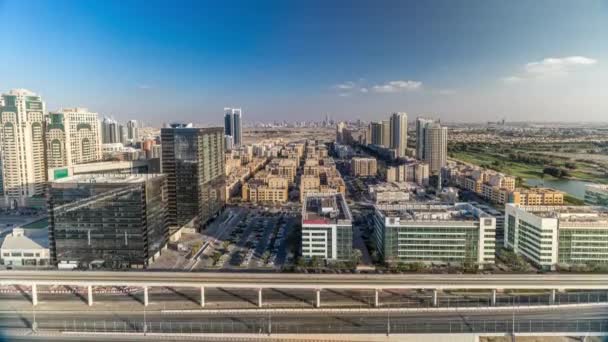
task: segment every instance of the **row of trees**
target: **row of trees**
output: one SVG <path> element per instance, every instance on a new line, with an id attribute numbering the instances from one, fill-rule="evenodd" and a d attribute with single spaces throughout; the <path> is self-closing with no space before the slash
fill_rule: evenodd
<path id="1" fill-rule="evenodd" d="M 564 178 L 569 177 L 571 176 L 570 172 L 566 169 L 553 166 L 548 166 L 543 169 L 543 174 L 548 174 L 556 178 Z"/>

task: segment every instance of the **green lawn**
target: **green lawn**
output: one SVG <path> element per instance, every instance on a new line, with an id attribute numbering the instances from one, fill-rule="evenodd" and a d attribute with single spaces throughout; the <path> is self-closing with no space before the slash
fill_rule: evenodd
<path id="1" fill-rule="evenodd" d="M 497 161 L 501 163 L 497 170 L 506 174 L 525 179 L 539 179 L 543 178 L 543 165 L 537 165 L 511 161 L 507 160 L 508 157 L 492 151 L 489 149 L 486 151 L 465 151 L 451 152 L 450 155 L 455 159 L 481 166 L 488 166 L 496 167 L 491 164 Z M 593 166 L 583 162 L 576 162 L 577 168 L 570 171 L 572 178 L 585 181 L 604 183 L 608 183 L 608 179 L 601 175 L 597 174 Z M 548 175 L 544 175 L 544 179 L 553 178 Z"/>
<path id="2" fill-rule="evenodd" d="M 488 153 L 489 154 L 482 154 L 475 152 L 470 152 L 458 152 L 452 153 L 453 158 L 477 165 L 491 165 L 493 162 L 498 161 L 502 162 L 501 166 L 498 171 L 517 177 L 520 177 L 526 179 L 540 179 L 542 176 L 542 167 L 540 166 L 507 161 L 505 157 L 501 155 Z"/>

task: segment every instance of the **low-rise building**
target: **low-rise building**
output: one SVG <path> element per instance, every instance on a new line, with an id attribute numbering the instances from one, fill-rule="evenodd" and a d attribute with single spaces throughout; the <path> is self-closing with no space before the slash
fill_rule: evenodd
<path id="1" fill-rule="evenodd" d="M 242 200 L 255 203 L 261 202 L 284 203 L 288 201 L 288 179 L 285 177 L 269 175 L 263 178 L 254 178 L 243 184 L 242 191 Z"/>
<path id="2" fill-rule="evenodd" d="M 50 258 L 50 254 L 48 246 L 44 246 L 26 236 L 23 228 L 14 228 L 10 234 L 6 236 L 0 247 L 0 263 L 8 267 L 35 266 L 44 266 L 49 265 Z"/>
<path id="3" fill-rule="evenodd" d="M 409 162 L 408 163 L 395 166 L 391 166 L 387 167 L 386 174 L 386 182 L 414 182 L 420 186 L 428 186 L 429 182 L 429 167 L 426 163 L 418 161 Z"/>
<path id="4" fill-rule="evenodd" d="M 337 194 L 308 194 L 303 202 L 302 211 L 302 256 L 306 258 L 311 258 L 316 257 L 331 261 L 340 260 L 349 260 L 352 256 L 352 245 L 353 241 L 352 224 L 352 216 L 343 195 L 339 193 Z"/>
<path id="5" fill-rule="evenodd" d="M 531 206 L 512 204 L 507 204 L 505 208 L 505 236 L 504 245 L 519 254 L 525 257 L 539 267 L 546 269 L 555 269 L 558 264 L 573 265 L 585 264 L 608 263 L 608 208 L 596 206 Z"/>
<path id="6" fill-rule="evenodd" d="M 585 198 L 584 196 L 585 203 L 591 205 L 608 206 L 608 185 L 602 184 L 589 184 L 585 186 Z"/>
<path id="7" fill-rule="evenodd" d="M 508 193 L 508 203 L 524 205 L 563 205 L 564 201 L 564 193 L 557 190 L 548 188 L 532 188 L 528 189 L 520 188 Z"/>
<path id="8" fill-rule="evenodd" d="M 444 204 L 436 203 L 409 203 L 407 204 L 395 204 L 375 205 L 375 222 L 374 237 L 377 249 L 384 261 L 389 263 L 406 262 L 444 263 L 475 264 L 481 266 L 494 263 L 496 218 L 474 205 L 467 203 Z"/>
<path id="9" fill-rule="evenodd" d="M 289 185 L 294 184 L 297 170 L 297 160 L 293 159 L 276 158 L 271 160 L 269 164 L 266 166 L 266 170 L 271 174 L 280 176 L 285 177 L 289 180 Z"/>
<path id="10" fill-rule="evenodd" d="M 411 197 L 410 190 L 413 190 L 412 187 L 407 186 L 408 183 L 381 183 L 383 184 L 371 185 L 369 187 L 369 192 L 371 196 L 375 203 L 399 203 L 409 201 Z"/>
<path id="11" fill-rule="evenodd" d="M 132 161 L 110 161 L 81 164 L 77 164 L 65 167 L 48 168 L 47 175 L 49 181 L 78 175 L 89 174 L 130 174 L 151 173 L 152 169 L 149 160 L 134 160 Z"/>

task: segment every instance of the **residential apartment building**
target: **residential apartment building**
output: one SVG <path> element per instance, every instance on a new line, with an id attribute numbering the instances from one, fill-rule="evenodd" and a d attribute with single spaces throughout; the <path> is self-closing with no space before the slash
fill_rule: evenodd
<path id="1" fill-rule="evenodd" d="M 312 258 L 317 257 L 328 261 L 345 260 L 350 260 L 352 256 L 353 233 L 352 232 L 352 216 L 347 204 L 342 194 L 309 194 L 304 200 L 302 208 L 302 234 L 301 238 L 302 254 L 303 258 Z"/>
<path id="2" fill-rule="evenodd" d="M 410 203 L 406 204 L 385 204 L 375 205 L 375 221 L 374 238 L 377 249 L 384 261 L 389 263 L 408 262 L 476 264 L 480 266 L 494 263 L 495 249 L 495 237 L 496 221 L 494 217 L 472 204 L 466 203 L 447 204 L 429 203 Z"/>
<path id="3" fill-rule="evenodd" d="M 48 114 L 46 129 L 46 134 L 47 166 L 52 168 L 69 166 L 77 164 L 96 162 L 102 160 L 102 147 L 101 128 L 97 113 L 94 113 L 85 108 L 66 108 L 58 112 L 52 112 Z"/>
<path id="4" fill-rule="evenodd" d="M 24 205 L 27 197 L 41 196 L 45 193 L 46 185 L 45 137 L 45 105 L 40 96 L 26 89 L 15 89 L 3 94 L 0 109 L 0 160 L 2 187 L 2 195 L 6 204 L 12 205 L 17 204 Z"/>
<path id="5" fill-rule="evenodd" d="M 408 126 L 407 119 L 407 113 L 398 112 L 392 114 L 390 118 L 390 147 L 396 151 L 396 156 L 402 158 L 406 156 L 407 144 L 407 132 Z"/>
<path id="6" fill-rule="evenodd" d="M 266 167 L 266 169 L 270 174 L 279 176 L 284 177 L 288 179 L 290 185 L 293 185 L 295 182 L 298 165 L 296 159 L 274 158 L 270 162 Z"/>
<path id="7" fill-rule="evenodd" d="M 427 163 L 421 162 L 410 162 L 412 163 L 403 164 L 396 166 L 388 166 L 386 174 L 386 182 L 414 182 L 418 185 L 423 186 L 428 186 L 429 182 L 429 167 Z"/>
<path id="8" fill-rule="evenodd" d="M 377 174 L 377 162 L 375 158 L 368 158 L 356 157 L 351 159 L 351 173 L 353 176 L 366 177 L 375 177 Z"/>
<path id="9" fill-rule="evenodd" d="M 262 202 L 285 203 L 289 200 L 288 195 L 289 183 L 287 178 L 279 176 L 268 175 L 262 179 L 258 178 L 251 179 L 243 184 L 242 189 L 242 199 L 253 203 Z"/>
<path id="10" fill-rule="evenodd" d="M 448 132 L 447 127 L 443 127 L 437 123 L 427 125 L 424 129 L 424 160 L 429 166 L 429 170 L 431 174 L 436 174 L 440 172 L 442 167 L 446 166 L 447 158 L 447 148 Z"/>
<path id="11" fill-rule="evenodd" d="M 386 148 L 389 148 L 391 143 L 391 128 L 390 121 L 388 120 L 383 120 L 381 123 L 381 133 L 382 131 L 381 145 Z"/>
<path id="12" fill-rule="evenodd" d="M 385 203 L 397 203 L 406 202 L 410 200 L 411 196 L 410 191 L 414 190 L 403 183 L 380 183 L 382 184 L 370 185 L 369 188 L 369 193 L 376 204 Z"/>
<path id="13" fill-rule="evenodd" d="M 447 182 L 460 188 L 474 192 L 478 194 L 485 199 L 497 204 L 513 203 L 527 205 L 559 205 L 563 204 L 563 193 L 556 190 L 545 188 L 516 188 L 516 182 L 515 177 L 505 175 L 495 171 L 475 166 L 453 163 L 442 168 L 442 176 Z"/>
<path id="14" fill-rule="evenodd" d="M 241 146 L 242 142 L 242 118 L 241 116 L 242 112 L 240 108 L 224 108 L 224 135 L 232 137 L 232 146 L 237 147 Z"/>
<path id="15" fill-rule="evenodd" d="M 416 120 L 416 158 L 420 160 L 425 160 L 425 140 L 426 136 L 425 132 L 426 128 L 434 122 L 434 120 L 418 117 Z"/>
<path id="16" fill-rule="evenodd" d="M 558 264 L 571 265 L 591 265 L 599 263 L 608 263 L 608 208 L 597 206 L 541 206 L 519 205 L 510 203 L 505 206 L 505 246 L 512 249 L 543 269 L 555 269 Z"/>
<path id="17" fill-rule="evenodd" d="M 532 188 L 528 189 L 520 188 L 508 193 L 509 195 L 508 202 L 511 203 L 525 205 L 563 205 L 564 201 L 564 194 L 558 190 L 547 188 Z"/>

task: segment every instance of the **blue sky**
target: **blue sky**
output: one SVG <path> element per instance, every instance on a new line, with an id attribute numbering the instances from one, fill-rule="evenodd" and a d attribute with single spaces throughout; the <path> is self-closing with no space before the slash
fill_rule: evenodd
<path id="1" fill-rule="evenodd" d="M 220 123 L 223 106 L 243 107 L 244 120 L 297 120 L 320 119 L 327 113 L 338 119 L 378 119 L 393 111 L 405 111 L 412 117 L 424 114 L 450 121 L 509 120 L 608 120 L 608 0 L 574 1 L 451 1 L 166 1 L 24 1 L 0 0 L 0 19 L 3 23 L 0 90 L 25 87 L 43 95 L 49 109 L 81 105 L 123 121 L 134 117 L 156 125 L 164 121 L 182 120 L 200 123 Z"/>

